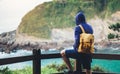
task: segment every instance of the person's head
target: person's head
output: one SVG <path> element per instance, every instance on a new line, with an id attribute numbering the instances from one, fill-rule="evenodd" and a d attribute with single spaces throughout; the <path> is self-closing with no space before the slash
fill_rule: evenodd
<path id="1" fill-rule="evenodd" d="M 82 23 L 86 23 L 86 20 L 84 15 L 83 12 L 79 12 L 79 14 L 78 12 L 75 18 L 76 25 L 78 25 Z"/>

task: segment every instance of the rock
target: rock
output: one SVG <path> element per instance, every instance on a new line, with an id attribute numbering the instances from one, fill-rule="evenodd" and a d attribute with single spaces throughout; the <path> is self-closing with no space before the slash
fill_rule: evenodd
<path id="1" fill-rule="evenodd" d="M 3 33 L 0 35 L 1 37 L 2 38 L 7 36 L 7 33 Z"/>

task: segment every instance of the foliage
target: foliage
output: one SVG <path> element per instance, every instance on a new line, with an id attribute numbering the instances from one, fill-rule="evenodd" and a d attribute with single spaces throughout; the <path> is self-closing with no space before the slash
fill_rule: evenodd
<path id="1" fill-rule="evenodd" d="M 54 64 L 56 63 L 52 64 L 51 64 L 41 68 L 41 74 L 48 74 L 53 73 L 62 72 L 66 70 L 67 68 L 65 64 L 66 63 L 58 64 Z M 5 68 L 1 68 L 0 70 L 0 74 L 34 74 L 32 72 L 32 68 L 30 67 L 26 67 L 22 69 L 16 70 L 11 70 L 7 67 Z M 97 65 L 96 64 L 93 68 L 92 66 L 92 71 L 102 72 L 106 72 L 106 70 L 103 70 L 105 69 Z M 74 65 L 74 61 L 72 60 L 71 59 L 71 64 Z M 75 67 L 73 66 L 72 66 L 73 68 Z"/>
<path id="2" fill-rule="evenodd" d="M 14 70 L 12 74 L 34 74 L 32 72 L 32 68 L 30 67 L 26 67 L 24 68 L 19 70 L 18 68 L 18 70 Z"/>
<path id="3" fill-rule="evenodd" d="M 118 38 L 119 41 L 119 35 L 117 33 L 116 38 Z"/>
<path id="4" fill-rule="evenodd" d="M 60 64 L 58 65 L 54 63 L 54 64 L 47 65 L 46 67 L 42 68 L 42 74 L 44 71 L 44 74 L 47 70 L 48 69 L 52 69 L 53 71 L 53 72 L 51 70 L 50 74 L 52 72 L 53 73 L 55 73 L 55 71 L 58 72 L 62 72 L 66 70 L 67 68 L 65 63 Z M 108 72 L 106 70 L 98 65 L 96 65 L 92 67 L 92 71 L 101 72 Z M 74 70 L 74 62 L 75 64 L 74 60 L 71 60 L 72 67 Z M 46 69 L 46 70 L 45 71 L 45 69 Z M 47 71 L 47 73 L 48 73 L 48 72 Z"/>
<path id="5" fill-rule="evenodd" d="M 52 69 L 52 68 L 56 70 L 58 72 L 62 72 L 66 70 L 67 68 L 65 63 L 64 62 L 61 64 L 56 64 L 54 63 L 46 66 L 47 68 Z M 72 68 L 74 68 L 74 60 L 70 60 L 71 64 L 72 64 Z"/>
<path id="6" fill-rule="evenodd" d="M 3 68 L 0 69 L 0 74 L 34 74 L 32 72 L 32 68 L 30 67 L 26 67 L 22 69 L 16 70 L 11 70 L 7 67 Z"/>
<path id="7" fill-rule="evenodd" d="M 113 24 L 109 26 L 109 28 L 115 31 L 116 31 L 120 32 L 120 23 L 115 23 L 117 24 Z"/>
<path id="8" fill-rule="evenodd" d="M 109 34 L 108 35 L 108 39 L 112 39 L 115 38 L 115 35 L 111 33 Z"/>
<path id="9" fill-rule="evenodd" d="M 92 66 L 92 71 L 99 72 L 106 72 L 105 69 L 97 65 L 96 64 L 93 68 Z"/>
<path id="10" fill-rule="evenodd" d="M 57 70 L 55 68 L 51 68 L 46 67 L 42 68 L 41 73 L 42 74 L 48 74 L 53 73 L 57 73 Z"/>
<path id="11" fill-rule="evenodd" d="M 51 2 L 46 2 L 42 4 L 37 6 L 31 11 L 22 18 L 22 22 L 20 24 L 18 28 L 18 32 L 24 34 L 35 36 L 41 38 L 45 38 L 49 39 L 51 34 L 51 30 L 54 28 L 59 28 L 74 27 L 75 25 L 75 23 L 74 18 L 77 12 L 82 11 L 84 12 L 88 20 L 89 19 L 94 17 L 94 15 L 102 16 L 104 17 L 107 13 L 111 13 L 116 11 L 119 10 L 120 10 L 120 1 L 118 0 L 54 0 Z M 108 14 L 107 16 L 109 16 Z"/>
<path id="12" fill-rule="evenodd" d="M 107 4 L 107 0 L 94 0 L 94 6 L 98 12 L 102 12 L 105 8 L 106 10 L 106 4 L 107 6 L 106 2 Z"/>
<path id="13" fill-rule="evenodd" d="M 4 67 L 6 68 L 0 68 L 0 74 L 12 74 L 12 70 L 11 72 L 8 67 Z"/>
<path id="14" fill-rule="evenodd" d="M 120 32 L 120 23 L 115 23 L 117 24 L 113 24 L 109 26 L 109 29 L 112 29 L 114 31 Z M 115 35 L 110 33 L 109 35 L 108 33 L 108 39 L 118 38 L 119 40 L 119 35 L 117 34 Z"/>
<path id="15" fill-rule="evenodd" d="M 108 7 L 107 7 L 110 12 L 113 13 L 117 10 L 119 11 L 120 9 L 120 1 L 118 0 L 107 0 L 108 4 Z"/>

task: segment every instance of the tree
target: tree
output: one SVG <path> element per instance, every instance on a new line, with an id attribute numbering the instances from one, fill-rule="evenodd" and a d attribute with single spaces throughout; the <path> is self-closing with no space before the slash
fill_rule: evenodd
<path id="1" fill-rule="evenodd" d="M 119 41 L 119 35 L 117 33 L 116 37 Z"/>
<path id="2" fill-rule="evenodd" d="M 120 33 L 119 35 L 120 29 L 120 23 L 115 23 L 117 24 L 113 24 L 109 26 L 109 29 L 113 29 L 111 30 L 116 31 L 119 33 L 114 37 L 117 38 L 119 40 L 120 35 L 119 37 Z M 111 39 L 111 35 L 112 37 L 111 32 L 108 36 L 108 39 Z"/>
<path id="3" fill-rule="evenodd" d="M 58 3 L 60 5 L 64 7 L 65 7 L 67 0 L 53 0 L 53 1 Z"/>
<path id="4" fill-rule="evenodd" d="M 112 39 L 115 38 L 115 35 L 111 33 L 108 34 L 108 39 Z"/>
<path id="5" fill-rule="evenodd" d="M 106 10 L 107 0 L 94 0 L 94 7 L 97 8 L 98 11 L 100 12 L 104 10 L 105 8 Z"/>
<path id="6" fill-rule="evenodd" d="M 115 23 L 117 24 L 114 24 L 110 26 L 109 25 L 109 29 L 113 29 L 112 30 L 120 32 L 120 23 Z"/>

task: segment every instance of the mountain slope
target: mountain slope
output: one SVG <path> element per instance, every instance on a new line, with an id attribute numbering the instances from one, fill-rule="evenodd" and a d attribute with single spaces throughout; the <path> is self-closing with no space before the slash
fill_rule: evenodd
<path id="1" fill-rule="evenodd" d="M 108 29 L 109 28 L 107 27 L 113 23 L 119 22 L 119 17 L 112 16 L 113 12 L 114 13 L 116 14 L 120 9 L 120 1 L 118 0 L 84 0 L 78 1 L 80 0 L 68 0 L 70 1 L 64 0 L 60 0 L 64 2 L 58 2 L 60 1 L 56 0 L 55 1 L 43 3 L 44 4 L 38 5 L 38 6 L 23 17 L 22 21 L 19 26 L 17 31 L 17 35 L 24 35 L 33 36 L 38 38 L 47 39 L 55 40 L 56 41 L 68 39 L 69 40 L 73 40 L 73 31 L 73 27 L 74 29 L 75 23 L 74 18 L 77 12 L 82 11 L 84 12 L 89 23 L 93 26 L 95 38 L 96 38 L 96 41 L 99 41 L 107 39 L 107 34 L 112 31 Z M 117 18 L 117 20 L 112 20 L 115 18 Z M 66 31 L 63 29 L 65 29 L 69 32 L 64 32 Z M 66 28 L 70 28 L 71 30 L 66 29 Z M 53 35 L 54 32 L 57 35 Z M 69 34 L 67 33 L 70 32 Z M 70 38 L 71 36 L 72 38 Z"/>

